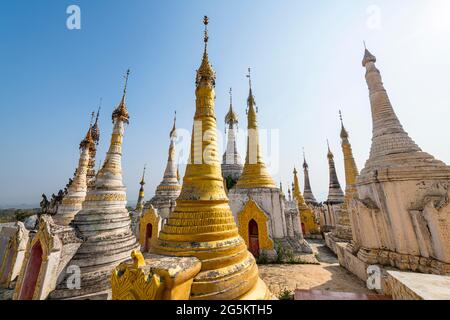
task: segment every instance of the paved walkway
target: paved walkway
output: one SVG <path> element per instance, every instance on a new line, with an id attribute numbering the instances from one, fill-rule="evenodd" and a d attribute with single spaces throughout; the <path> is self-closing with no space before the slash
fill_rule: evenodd
<path id="1" fill-rule="evenodd" d="M 275 295 L 286 289 L 292 292 L 296 289 L 333 291 L 358 293 L 363 294 L 373 294 L 374 292 L 367 289 L 365 283 L 339 265 L 337 258 L 332 251 L 327 248 L 323 240 L 308 240 L 316 253 L 316 257 L 320 265 L 305 264 L 291 265 L 259 265 L 260 275 Z"/>

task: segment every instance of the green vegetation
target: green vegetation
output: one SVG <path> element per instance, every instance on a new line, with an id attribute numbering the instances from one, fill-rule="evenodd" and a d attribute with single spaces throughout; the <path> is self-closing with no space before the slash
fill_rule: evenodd
<path id="1" fill-rule="evenodd" d="M 279 300 L 294 300 L 294 293 L 286 288 L 277 294 L 279 295 L 277 296 Z"/>
<path id="2" fill-rule="evenodd" d="M 266 254 L 266 253 L 263 252 L 259 257 L 257 260 L 257 263 L 262 265 L 266 264 L 270 264 L 270 263 Z"/>
<path id="3" fill-rule="evenodd" d="M 276 260 L 272 262 L 268 261 L 268 257 L 263 253 L 256 262 L 261 265 L 268 264 L 311 264 L 316 265 L 321 264 L 317 261 L 318 260 L 314 261 L 310 259 L 306 259 L 302 258 L 302 255 L 296 254 L 291 250 L 289 248 L 288 250 L 284 249 L 280 242 L 277 241 L 275 244 L 275 248 L 277 255 Z"/>

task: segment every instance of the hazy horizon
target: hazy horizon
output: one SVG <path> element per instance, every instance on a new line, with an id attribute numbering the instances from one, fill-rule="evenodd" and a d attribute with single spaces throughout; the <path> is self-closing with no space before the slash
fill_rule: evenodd
<path id="1" fill-rule="evenodd" d="M 448 146 L 450 110 L 450 92 L 448 84 L 450 44 L 447 40 L 450 34 L 450 0 L 355 1 L 341 2 L 325 0 L 315 2 L 294 0 L 228 1 L 130 1 L 75 1 L 81 11 L 81 30 L 67 29 L 67 8 L 72 1 L 4 2 L 0 4 L 0 33 L 4 48 L 0 53 L 4 73 L 0 80 L 4 123 L 1 127 L 0 190 L 0 208 L 9 205 L 38 205 L 42 192 L 49 196 L 65 186 L 77 165 L 79 154 L 78 146 L 88 127 L 91 113 L 103 98 L 100 120 L 101 137 L 97 154 L 96 169 L 105 157 L 112 129 L 111 114 L 121 99 L 124 71 L 131 69 L 127 100 L 131 120 L 124 137 L 122 168 L 129 203 L 136 202 L 143 165 L 147 164 L 145 201 L 151 198 L 162 177 L 166 163 L 173 112 L 177 109 L 177 124 L 180 133 L 190 134 L 195 107 L 195 72 L 200 64 L 203 47 L 203 15 L 209 15 L 209 57 L 217 74 L 216 97 L 216 113 L 218 129 L 224 137 L 224 118 L 229 106 L 229 87 L 233 88 L 234 109 L 239 115 L 241 133 L 238 137 L 238 148 L 241 158 L 245 159 L 246 98 L 248 93 L 247 68 L 252 67 L 253 92 L 259 109 L 258 120 L 263 142 L 271 131 L 279 136 L 279 147 L 270 149 L 265 158 L 275 181 L 282 181 L 285 188 L 291 183 L 294 164 L 300 171 L 303 190 L 302 147 L 306 152 L 313 192 L 319 201 L 324 201 L 328 191 L 327 138 L 334 154 L 339 181 L 345 189 L 343 158 L 340 143 L 340 124 L 338 110 L 342 110 L 358 168 L 362 169 L 370 151 L 372 119 L 362 63 L 364 39 L 369 49 L 375 56 L 394 109 L 406 131 L 421 148 L 446 163 L 450 163 L 450 150 Z"/>

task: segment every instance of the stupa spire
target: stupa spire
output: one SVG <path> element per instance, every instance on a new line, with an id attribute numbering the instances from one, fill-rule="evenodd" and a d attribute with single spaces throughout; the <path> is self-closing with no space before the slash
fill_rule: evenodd
<path id="1" fill-rule="evenodd" d="M 142 176 L 140 183 L 140 188 L 138 196 L 138 198 L 136 206 L 136 211 L 138 211 L 142 210 L 144 206 L 144 202 L 145 194 L 144 192 L 145 178 L 146 165 L 144 165 Z"/>
<path id="2" fill-rule="evenodd" d="M 175 113 L 172 128 L 170 132 L 170 143 L 168 153 L 168 158 L 162 181 L 158 186 L 156 191 L 157 195 L 160 191 L 162 192 L 166 192 L 170 189 L 173 189 L 179 191 L 181 187 L 179 183 L 178 176 L 176 159 L 176 154 L 175 143 L 177 138 L 176 125 L 176 110 Z"/>
<path id="3" fill-rule="evenodd" d="M 170 139 L 167 162 L 162 180 L 156 188 L 155 194 L 145 206 L 144 209 L 144 216 L 147 208 L 153 210 L 153 208 L 158 209 L 158 214 L 162 219 L 166 219 L 175 206 L 175 202 L 179 195 L 181 190 L 180 178 L 176 158 L 176 150 L 175 145 L 177 137 L 177 132 L 176 125 L 177 115 L 175 110 L 172 128 L 169 135 Z"/>
<path id="4" fill-rule="evenodd" d="M 225 153 L 223 154 L 222 161 L 225 166 L 228 165 L 234 166 L 232 167 L 222 167 L 222 171 L 225 171 L 226 174 L 228 170 L 229 171 L 236 171 L 236 170 L 240 173 L 242 170 L 241 158 L 237 150 L 235 125 L 239 124 L 238 123 L 238 118 L 236 114 L 233 109 L 232 100 L 232 87 L 229 92 L 230 98 L 230 105 L 229 110 L 225 117 L 225 124 L 228 125 L 228 134 L 227 145 Z M 236 165 L 239 167 L 234 167 Z"/>
<path id="5" fill-rule="evenodd" d="M 257 110 L 255 100 L 252 92 L 251 71 L 249 67 L 247 76 L 249 80 L 249 95 L 247 101 L 247 127 L 248 131 L 246 159 L 242 175 L 238 181 L 236 187 L 239 188 L 277 188 L 272 178 L 269 174 L 260 153 L 259 135 L 257 121 Z"/>
<path id="6" fill-rule="evenodd" d="M 54 218 L 55 222 L 60 225 L 69 225 L 72 221 L 77 213 L 82 209 L 82 204 L 85 199 L 87 190 L 87 175 L 89 167 L 89 161 L 90 157 L 89 154 L 90 150 L 94 144 L 94 141 L 92 137 L 92 121 L 85 137 L 81 142 L 79 148 L 81 149 L 78 165 L 74 179 L 68 188 L 68 192 L 64 197 L 61 204 L 58 208 L 58 210 Z"/>
<path id="7" fill-rule="evenodd" d="M 102 98 L 100 98 L 100 102 L 99 105 L 95 118 L 95 120 L 92 126 L 92 136 L 96 145 L 98 145 L 100 137 L 100 132 L 99 125 L 98 120 L 99 122 L 99 116 L 101 108 L 102 102 Z"/>
<path id="8" fill-rule="evenodd" d="M 81 266 L 80 282 L 82 287 L 75 289 L 67 288 L 67 279 L 63 279 L 52 294 L 52 298 L 69 298 L 89 294 L 95 294 L 111 289 L 111 272 L 115 266 L 129 257 L 131 251 L 139 246 L 131 229 L 131 220 L 126 206 L 127 202 L 126 189 L 123 183 L 121 162 L 122 156 L 122 143 L 126 124 L 129 118 L 125 103 L 125 90 L 119 106 L 112 112 L 113 126 L 110 143 L 103 165 L 96 175 L 94 187 L 88 191 L 82 206 L 82 210 L 78 212 L 73 220 L 73 224 L 77 231 L 78 236 L 84 240 L 71 260 L 67 265 L 74 265 Z M 128 79 L 129 72 L 127 72 L 126 83 Z M 70 277 L 69 273 L 64 277 Z"/>
<path id="9" fill-rule="evenodd" d="M 357 166 L 352 152 L 352 148 L 348 138 L 350 137 L 344 125 L 341 111 L 339 111 L 340 118 L 341 124 L 341 135 L 340 133 L 342 149 L 344 158 L 345 175 L 346 181 L 346 196 L 350 187 L 356 183 L 356 178 L 358 174 Z"/>
<path id="10" fill-rule="evenodd" d="M 422 163 L 424 159 L 434 159 L 430 155 L 423 153 L 416 143 L 412 140 L 404 130 L 397 116 L 394 111 L 386 90 L 383 84 L 380 72 L 375 66 L 376 58 L 366 47 L 362 64 L 366 71 L 366 81 L 368 86 L 369 92 L 372 115 L 373 130 L 372 144 L 369 158 L 366 163 L 366 167 L 363 171 L 379 164 L 383 162 L 388 165 L 386 161 L 389 157 L 389 165 L 393 165 L 397 162 L 398 166 L 404 163 L 404 159 L 397 155 L 404 153 L 416 153 L 414 158 L 420 158 Z"/>
<path id="11" fill-rule="evenodd" d="M 125 123 L 128 123 L 129 116 L 125 104 L 125 98 L 129 72 L 128 70 L 125 77 L 125 84 L 122 98 L 119 104 L 114 110 L 112 114 L 113 124 L 113 129 L 109 148 L 102 166 L 97 173 L 94 187 L 87 195 L 80 215 L 76 217 L 75 222 L 82 233 L 85 232 L 87 236 L 93 234 L 92 228 L 94 224 L 108 224 L 110 220 L 106 220 L 100 219 L 94 222 L 89 221 L 88 217 L 92 211 L 98 212 L 103 217 L 102 213 L 105 207 L 99 203 L 106 200 L 109 208 L 114 207 L 119 213 L 121 209 L 127 211 L 125 207 L 126 203 L 126 191 L 122 179 L 122 168 L 121 164 L 122 148 L 122 144 L 125 127 Z M 99 236 L 102 232 L 97 235 L 94 231 L 95 236 Z"/>
<path id="12" fill-rule="evenodd" d="M 125 82 L 123 91 L 123 95 L 121 101 L 118 106 L 114 111 L 112 115 L 113 123 L 117 120 L 121 120 L 123 122 L 128 124 L 129 120 L 129 115 L 126 106 L 126 97 L 128 81 L 130 73 L 130 72 L 129 68 L 124 76 Z"/>
<path id="13" fill-rule="evenodd" d="M 89 163 L 88 167 L 87 178 L 86 176 L 87 182 L 88 190 L 90 190 L 94 187 L 96 174 L 95 167 L 95 163 L 96 153 L 99 142 L 100 136 L 99 121 L 99 117 L 101 106 L 101 98 L 100 103 L 96 116 L 94 112 L 92 112 L 91 123 L 91 133 L 94 143 L 90 146 L 89 157 Z M 95 116 L 95 121 L 93 120 Z"/>
<path id="14" fill-rule="evenodd" d="M 336 171 L 334 160 L 334 156 L 332 152 L 331 151 L 328 140 L 327 141 L 328 151 L 327 156 L 329 164 L 329 175 L 330 179 L 329 184 L 329 191 L 327 201 L 327 203 L 332 204 L 337 203 L 341 203 L 343 202 L 344 194 L 339 183 Z"/>
<path id="15" fill-rule="evenodd" d="M 196 82 L 197 88 L 201 87 L 210 86 L 215 87 L 215 81 L 216 77 L 215 72 L 212 67 L 209 61 L 208 54 L 208 47 L 207 47 L 209 39 L 208 30 L 209 18 L 205 15 L 203 21 L 205 27 L 204 34 L 204 50 L 201 64 L 197 72 Z"/>
<path id="16" fill-rule="evenodd" d="M 293 189 L 293 195 L 296 200 L 297 200 L 299 207 L 301 206 L 305 206 L 306 205 L 305 200 L 301 192 L 300 187 L 298 176 L 298 173 L 295 167 L 293 172 L 294 176 Z"/>
<path id="17" fill-rule="evenodd" d="M 171 140 L 175 140 L 177 138 L 176 123 L 176 119 L 177 115 L 175 110 L 174 115 L 173 126 L 171 131 L 170 132 L 170 136 Z"/>
<path id="18" fill-rule="evenodd" d="M 190 153 L 190 160 L 186 167 L 181 193 L 176 202 L 176 206 L 161 230 L 159 237 L 151 248 L 152 252 L 164 255 L 181 256 L 196 256 L 202 263 L 202 268 L 199 274 L 195 277 L 191 287 L 190 299 L 230 299 L 257 298 L 262 299 L 267 297 L 268 291 L 263 281 L 259 279 L 257 266 L 254 258 L 247 250 L 244 240 L 239 236 L 238 229 L 228 203 L 221 173 L 216 134 L 216 120 L 214 106 L 214 97 L 215 75 L 209 63 L 205 63 L 207 37 L 206 33 L 205 42 L 205 50 L 201 68 L 197 71 L 196 107 Z M 204 22 L 206 27 L 208 20 L 205 16 Z M 205 140 L 205 132 L 210 134 Z"/>
<path id="19" fill-rule="evenodd" d="M 350 202 L 356 192 L 356 181 L 358 174 L 358 170 L 353 156 L 352 149 L 349 139 L 349 135 L 344 125 L 341 111 L 339 111 L 341 126 L 341 143 L 344 160 L 345 175 L 346 183 L 344 202 L 338 215 L 337 216 L 336 227 L 333 232 L 341 239 L 352 240 L 352 229 L 348 210 Z"/>
<path id="20" fill-rule="evenodd" d="M 316 205 L 317 201 L 313 194 L 311 187 L 309 175 L 309 169 L 308 162 L 307 164 L 304 148 L 303 150 L 303 159 L 304 179 L 304 190 L 303 195 L 304 193 L 304 198 L 307 204 L 311 204 Z"/>
<path id="21" fill-rule="evenodd" d="M 232 88 L 230 88 L 229 91 L 230 101 L 229 110 L 225 117 L 225 124 L 227 124 L 229 129 L 233 129 L 236 124 L 237 126 L 238 122 L 238 117 L 236 113 L 234 112 L 232 100 Z"/>

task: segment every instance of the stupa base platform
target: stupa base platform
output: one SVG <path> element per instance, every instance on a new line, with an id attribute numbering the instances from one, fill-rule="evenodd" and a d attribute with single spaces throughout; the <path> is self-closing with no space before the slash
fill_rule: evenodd
<path id="1" fill-rule="evenodd" d="M 324 237 L 326 245 L 333 253 L 337 255 L 337 244 L 340 243 L 344 245 L 350 242 L 349 240 L 344 239 L 337 237 L 331 232 L 326 232 L 328 233 L 324 233 Z"/>
<path id="2" fill-rule="evenodd" d="M 285 237 L 287 238 L 278 239 L 274 239 L 276 244 L 280 246 L 284 250 L 282 251 L 287 251 L 291 252 L 295 254 L 303 254 L 301 253 L 309 254 L 313 253 L 313 250 L 310 244 L 304 239 Z"/>
<path id="3" fill-rule="evenodd" d="M 395 300 L 431 300 L 450 299 L 450 277 L 445 275 L 422 273 L 407 271 L 396 268 L 389 265 L 384 265 L 377 263 L 370 263 L 363 260 L 358 252 L 356 255 L 352 250 L 352 246 L 347 243 L 337 243 L 336 246 L 339 264 L 365 282 L 371 282 L 377 292 L 387 296 L 391 296 Z M 369 275 L 370 269 L 379 269 L 375 274 Z"/>
<path id="4" fill-rule="evenodd" d="M 308 233 L 304 234 L 304 239 L 311 240 L 323 240 L 324 238 L 323 234 L 321 233 Z"/>
<path id="5" fill-rule="evenodd" d="M 387 281 L 393 299 L 398 300 L 450 300 L 450 277 L 437 275 L 395 271 L 387 271 L 388 276 Z"/>

